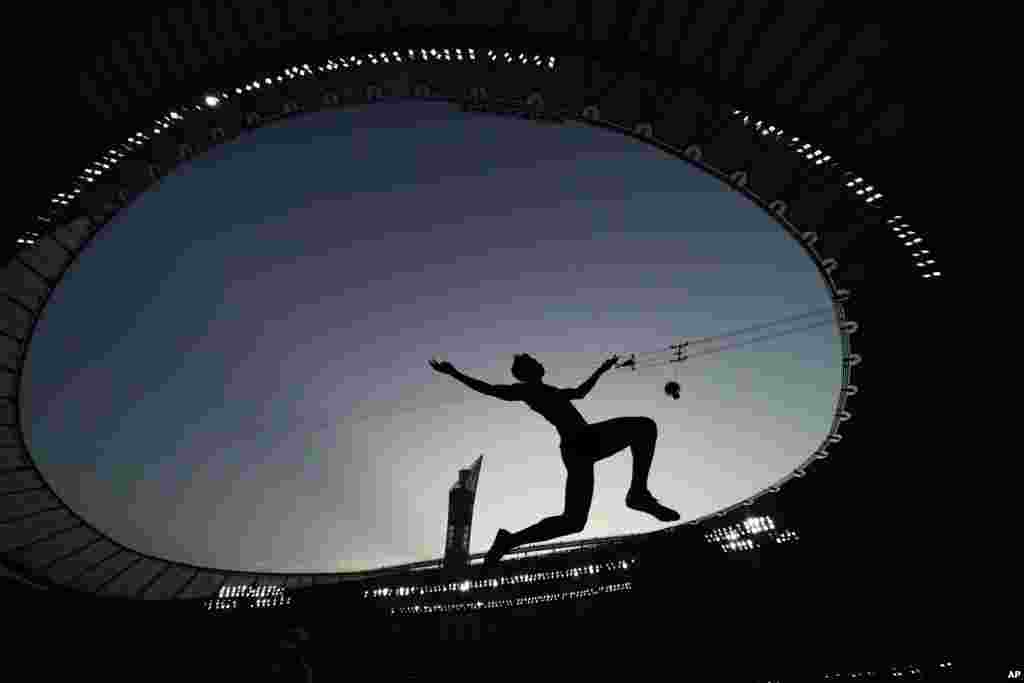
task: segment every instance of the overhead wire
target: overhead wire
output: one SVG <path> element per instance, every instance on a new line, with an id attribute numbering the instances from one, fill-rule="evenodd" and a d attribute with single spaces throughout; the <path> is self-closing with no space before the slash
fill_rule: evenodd
<path id="1" fill-rule="evenodd" d="M 671 364 L 684 362 L 693 358 L 708 356 L 797 333 L 807 331 L 832 324 L 834 320 L 830 318 L 799 327 L 769 333 L 745 340 L 691 351 L 690 347 L 701 346 L 764 330 L 784 324 L 833 313 L 832 307 L 824 307 L 803 313 L 718 334 L 701 337 L 660 349 L 632 354 L 629 359 L 619 362 L 612 370 L 641 370 L 666 366 Z M 326 423 L 320 429 L 343 424 L 353 425 L 375 418 L 387 418 L 406 413 L 425 409 L 421 404 L 389 411 L 367 413 L 357 416 L 348 416 Z M 467 401 L 473 398 L 470 394 Z"/>
<path id="2" fill-rule="evenodd" d="M 713 342 L 758 331 L 783 324 L 825 314 L 831 314 L 834 310 L 830 307 L 823 307 L 803 313 L 731 331 L 715 335 L 702 337 L 684 341 L 684 345 L 691 346 L 699 345 Z M 634 353 L 630 356 L 638 358 L 672 352 L 677 345 L 673 345 L 655 350 Z"/>
<path id="3" fill-rule="evenodd" d="M 804 326 L 755 337 L 751 339 L 702 350 L 688 351 L 677 356 L 660 359 L 653 359 L 631 364 L 628 360 L 617 365 L 614 370 L 631 369 L 642 369 L 665 366 L 670 364 L 683 362 L 693 358 L 711 355 L 765 341 L 833 324 L 831 320 L 824 320 Z M 675 348 L 687 348 L 681 345 Z M 674 348 L 670 352 L 675 353 Z"/>

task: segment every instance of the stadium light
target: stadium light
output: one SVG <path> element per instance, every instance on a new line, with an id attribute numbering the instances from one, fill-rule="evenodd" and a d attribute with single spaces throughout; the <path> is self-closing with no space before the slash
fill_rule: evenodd
<path id="1" fill-rule="evenodd" d="M 212 108 L 218 106 L 220 102 L 219 98 L 213 95 L 207 95 L 204 100 L 206 105 Z"/>

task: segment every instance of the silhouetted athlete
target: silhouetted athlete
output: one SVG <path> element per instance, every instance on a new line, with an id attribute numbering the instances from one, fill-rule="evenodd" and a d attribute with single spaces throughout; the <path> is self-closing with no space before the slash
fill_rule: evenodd
<path id="1" fill-rule="evenodd" d="M 677 512 L 658 503 L 647 487 L 657 434 L 656 422 L 647 417 L 620 417 L 589 425 L 571 402 L 585 397 L 594 387 L 598 379 L 617 363 L 618 356 L 608 360 L 577 388 L 558 388 L 542 383 L 545 368 L 529 354 L 515 355 L 511 371 L 519 383 L 510 385 L 492 385 L 461 373 L 449 363 L 433 360 L 429 363 L 434 370 L 451 376 L 475 391 L 508 401 L 522 401 L 554 425 L 561 438 L 560 447 L 562 460 L 567 472 L 565 506 L 562 515 L 552 516 L 514 534 L 500 528 L 485 560 L 484 568 L 494 567 L 503 555 L 516 547 L 580 532 L 584 529 L 592 500 L 594 485 L 594 464 L 630 446 L 633 456 L 632 479 L 625 503 L 629 507 L 652 515 L 664 523 L 680 519 Z"/>

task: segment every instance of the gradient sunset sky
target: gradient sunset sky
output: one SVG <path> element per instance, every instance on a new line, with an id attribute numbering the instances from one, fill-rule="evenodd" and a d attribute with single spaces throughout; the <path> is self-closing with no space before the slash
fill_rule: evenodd
<path id="1" fill-rule="evenodd" d="M 499 526 L 517 530 L 562 509 L 564 474 L 554 429 L 524 406 L 480 396 L 427 367 L 434 356 L 486 381 L 510 384 L 513 354 L 530 352 L 547 367 L 546 382 L 563 387 L 582 382 L 609 354 L 647 351 L 829 306 L 829 295 L 807 254 L 762 210 L 714 179 L 650 146 L 582 123 L 556 127 L 459 111 L 442 103 L 389 102 L 352 111 L 316 113 L 249 133 L 181 167 L 119 215 L 94 241 L 55 292 L 30 347 L 24 384 L 26 425 L 33 456 L 60 496 L 93 524 L 127 546 L 166 558 L 227 569 L 294 571 L 349 571 L 440 557 L 443 549 L 448 490 L 460 469 L 484 454 L 473 527 L 472 551 L 487 550 Z M 841 377 L 840 341 L 832 325 L 683 363 L 679 370 L 682 398 L 673 402 L 661 390 L 676 368 L 609 373 L 578 407 L 590 422 L 625 415 L 649 415 L 660 424 L 650 490 L 687 520 L 713 512 L 769 486 L 799 465 L 827 435 Z M 624 506 L 631 456 L 624 452 L 597 465 L 597 488 L 585 537 L 649 531 L 664 525 Z"/>

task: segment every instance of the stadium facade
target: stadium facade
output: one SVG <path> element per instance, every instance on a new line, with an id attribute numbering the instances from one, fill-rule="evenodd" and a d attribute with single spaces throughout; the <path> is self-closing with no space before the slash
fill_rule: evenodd
<path id="1" fill-rule="evenodd" d="M 682 668 L 697 662 L 748 677 L 783 670 L 820 671 L 820 662 L 887 669 L 916 657 L 934 663 L 955 636 L 940 628 L 935 594 L 913 580 L 924 566 L 890 529 L 916 510 L 928 481 L 919 454 L 941 445 L 944 434 L 935 424 L 935 404 L 921 398 L 943 391 L 934 373 L 941 351 L 929 341 L 945 315 L 942 303 L 950 277 L 939 224 L 925 223 L 893 160 L 907 161 L 900 142 L 904 104 L 888 70 L 900 62 L 881 27 L 822 7 L 652 2 L 595 4 L 555 3 L 426 7 L 413 14 L 314 2 L 307 11 L 223 3 L 213 10 L 198 3 L 157 13 L 148 24 L 130 16 L 98 30 L 114 42 L 81 45 L 98 60 L 82 70 L 67 107 L 79 138 L 57 137 L 69 152 L 32 178 L 37 202 L 5 245 L 0 310 L 0 563 L 25 614 L 60 608 L 80 616 L 51 628 L 51 637 L 75 636 L 84 651 L 97 644 L 84 624 L 95 609 L 156 625 L 152 635 L 120 633 L 139 647 L 160 648 L 186 625 L 200 642 L 192 651 L 236 651 L 265 629 L 302 621 L 319 637 L 318 661 L 324 666 L 341 643 L 355 662 L 382 641 L 418 660 L 373 661 L 382 670 L 446 665 L 447 649 L 472 640 L 482 666 L 507 647 L 522 654 L 561 654 L 565 671 L 635 671 L 630 652 L 652 652 Z M 500 577 L 480 576 L 481 556 L 465 553 L 446 567 L 443 559 L 363 572 L 289 574 L 197 566 L 128 549 L 65 505 L 33 460 L 23 433 L 19 383 L 35 326 L 62 277 L 116 214 L 182 164 L 255 128 L 316 110 L 364 106 L 392 98 L 416 98 L 553 125 L 589 125 L 612 130 L 658 148 L 717 178 L 769 213 L 804 250 L 830 293 L 842 344 L 843 377 L 827 438 L 790 475 L 728 508 L 657 532 L 519 548 L 509 555 Z M 568 650 L 567 635 L 594 644 L 615 641 L 618 657 Z M 848 644 L 860 639 L 861 660 Z M 901 604 L 897 619 L 885 611 Z"/>

